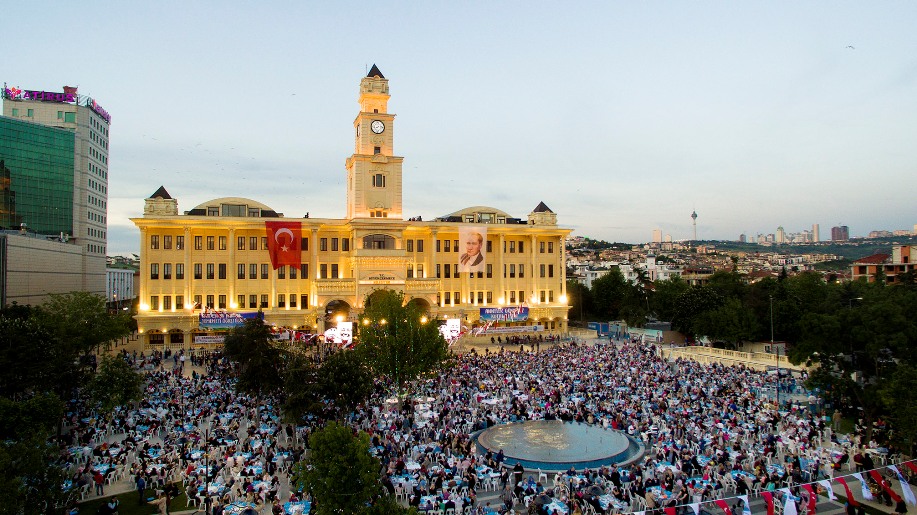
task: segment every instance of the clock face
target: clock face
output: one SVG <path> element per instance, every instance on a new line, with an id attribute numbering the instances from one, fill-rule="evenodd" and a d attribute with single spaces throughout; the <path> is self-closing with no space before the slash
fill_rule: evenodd
<path id="1" fill-rule="evenodd" d="M 385 126 L 383 122 L 379 120 L 376 120 L 371 123 L 371 129 L 374 133 L 379 134 L 380 134 L 385 130 Z"/>

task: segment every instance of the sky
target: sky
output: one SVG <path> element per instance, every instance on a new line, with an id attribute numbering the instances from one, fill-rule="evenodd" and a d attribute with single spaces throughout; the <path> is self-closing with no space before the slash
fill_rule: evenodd
<path id="1" fill-rule="evenodd" d="M 917 222 L 917 2 L 807 1 L 736 2 L 728 1 L 666 2 L 585 2 L 234 2 L 53 2 L 0 19 L 7 50 L 0 60 L 0 80 L 18 88 L 58 91 L 66 84 L 94 98 L 111 114 L 109 172 L 109 255 L 139 252 L 139 232 L 129 218 L 142 216 L 143 200 L 163 185 L 178 202 L 180 213 L 217 197 L 237 196 L 255 199 L 290 217 L 343 218 L 346 208 L 344 160 L 352 153 L 359 81 L 375 62 L 390 82 L 389 112 L 395 113 L 395 155 L 404 156 L 404 212 L 428 220 L 474 205 L 491 206 L 523 219 L 543 200 L 577 236 L 632 243 L 649 241 L 655 228 L 677 240 L 692 238 L 691 212 L 696 210 L 699 239 L 738 239 L 740 233 L 802 232 L 818 222 L 823 240 L 834 225 L 849 225 L 852 237 L 874 230 L 912 229 Z"/>

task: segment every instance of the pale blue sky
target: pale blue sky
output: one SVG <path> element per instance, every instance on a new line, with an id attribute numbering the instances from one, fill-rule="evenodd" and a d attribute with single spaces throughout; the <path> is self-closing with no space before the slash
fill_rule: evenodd
<path id="1" fill-rule="evenodd" d="M 917 2 L 321 2 L 96 2 L 46 3 L 0 18 L 6 51 L 0 62 L 0 80 L 21 88 L 59 91 L 66 83 L 93 97 L 112 114 L 109 199 L 109 253 L 137 252 L 139 235 L 127 218 L 142 214 L 143 200 L 163 184 L 185 211 L 213 197 L 242 196 L 259 200 L 291 217 L 344 217 L 344 160 L 353 150 L 353 129 L 359 80 L 375 62 L 390 81 L 396 153 L 405 157 L 405 215 L 431 219 L 470 205 L 489 205 L 523 218 L 543 200 L 575 234 L 614 241 L 648 242 L 655 227 L 677 239 L 691 238 L 691 211 L 697 209 L 699 238 L 736 239 L 740 233 L 799 232 L 819 222 L 823 239 L 841 222 L 858 236 L 874 229 L 907 229 L 917 222 Z"/>

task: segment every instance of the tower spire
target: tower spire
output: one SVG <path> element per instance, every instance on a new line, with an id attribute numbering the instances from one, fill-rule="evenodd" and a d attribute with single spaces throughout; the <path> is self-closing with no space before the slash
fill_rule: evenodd
<path id="1" fill-rule="evenodd" d="M 698 217 L 696 210 L 694 210 L 691 215 L 691 216 L 693 223 L 693 241 L 697 242 L 697 230 L 696 221 Z"/>

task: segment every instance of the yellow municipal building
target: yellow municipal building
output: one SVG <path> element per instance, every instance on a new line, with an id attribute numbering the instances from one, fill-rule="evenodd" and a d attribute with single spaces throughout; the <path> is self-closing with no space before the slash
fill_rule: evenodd
<path id="1" fill-rule="evenodd" d="M 378 288 L 402 291 L 409 302 L 419 303 L 432 319 L 460 319 L 463 329 L 487 328 L 484 335 L 510 331 L 560 334 L 568 330 L 564 240 L 572 230 L 557 226 L 556 215 L 542 202 L 523 220 L 491 207 L 471 206 L 433 220 L 404 219 L 402 203 L 403 158 L 393 154 L 394 114 L 388 112 L 389 84 L 375 64 L 360 84 L 360 110 L 354 122 L 356 151 L 346 160 L 346 219 L 286 218 L 261 202 L 239 197 L 213 199 L 179 215 L 177 201 L 162 187 L 145 201 L 143 217 L 131 219 L 140 230 L 140 271 L 138 327 L 145 345 L 188 346 L 221 341 L 219 325 L 203 323 L 216 315 L 231 318 L 262 312 L 266 322 L 277 327 L 320 334 L 341 320 L 358 321 L 366 297 Z M 295 250 L 294 264 L 277 265 L 272 256 L 281 250 Z M 293 230 L 268 228 L 278 223 Z"/>

